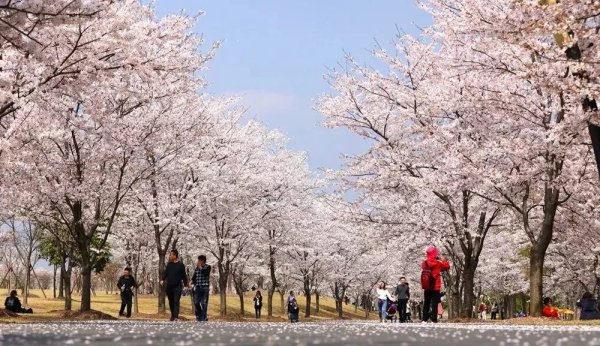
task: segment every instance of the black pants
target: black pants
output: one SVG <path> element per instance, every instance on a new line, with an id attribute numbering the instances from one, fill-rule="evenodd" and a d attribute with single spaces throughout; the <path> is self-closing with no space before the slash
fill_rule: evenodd
<path id="1" fill-rule="evenodd" d="M 440 302 L 440 291 L 435 291 L 426 290 L 424 293 L 423 316 L 423 321 L 428 321 L 431 317 L 431 321 L 435 323 L 438 319 L 438 305 Z"/>
<path id="2" fill-rule="evenodd" d="M 259 308 L 260 307 L 255 307 L 255 310 L 256 318 L 260 318 L 261 316 L 261 307 Z"/>
<path id="3" fill-rule="evenodd" d="M 491 314 L 491 318 L 492 320 L 496 320 L 497 318 L 497 312 L 492 312 Z"/>
<path id="4" fill-rule="evenodd" d="M 398 299 L 398 306 L 399 310 L 400 320 L 401 323 L 406 322 L 407 318 L 407 304 L 408 300 L 406 299 Z"/>
<path id="5" fill-rule="evenodd" d="M 133 294 L 131 290 L 126 290 L 121 293 L 121 305 L 119 313 L 119 316 L 122 316 L 126 306 L 127 308 L 127 313 L 126 317 L 131 317 L 132 304 L 132 300 Z"/>
<path id="6" fill-rule="evenodd" d="M 180 306 L 180 300 L 182 292 L 183 287 L 180 285 L 173 286 L 167 285 L 166 290 L 166 294 L 168 299 L 171 316 L 170 320 L 172 321 L 178 318 L 179 314 Z"/>

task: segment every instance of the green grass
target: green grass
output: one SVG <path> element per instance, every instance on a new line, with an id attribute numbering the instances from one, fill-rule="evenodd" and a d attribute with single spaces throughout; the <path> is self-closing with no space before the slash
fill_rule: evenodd
<path id="1" fill-rule="evenodd" d="M 45 322 L 71 319 L 60 316 L 64 311 L 64 300 L 49 298 L 43 298 L 41 291 L 33 290 L 30 292 L 37 297 L 29 297 L 28 306 L 35 310 L 33 315 L 23 314 L 16 318 L 0 317 L 0 322 Z M 244 296 L 245 315 L 241 316 L 239 296 L 235 295 L 227 296 L 227 316 L 220 316 L 220 297 L 212 294 L 209 299 L 209 320 L 242 321 L 256 321 L 254 314 L 253 300 L 254 292 L 249 292 Z M 300 317 L 301 321 L 338 320 L 338 315 L 335 309 L 335 302 L 332 298 L 320 298 L 320 312 L 315 314 L 315 302 L 313 296 L 312 307 L 312 315 L 309 319 L 303 318 L 306 304 L 305 297 L 299 296 L 297 300 L 301 310 Z M 139 295 L 138 299 L 139 305 L 139 313 L 133 313 L 132 320 L 168 320 L 169 314 L 158 314 L 158 307 L 157 297 L 152 295 Z M 92 298 L 91 308 L 117 318 L 120 306 L 120 295 L 102 292 L 97 292 Z M 273 317 L 267 318 L 266 294 L 263 298 L 262 321 L 287 321 L 287 312 L 281 312 L 279 294 L 275 292 L 274 299 Z M 343 305 L 343 319 L 365 319 L 365 312 L 361 309 L 356 310 L 353 305 Z M 187 296 L 181 298 L 181 309 L 180 316 L 193 321 L 191 298 Z M 79 310 L 81 297 L 74 294 L 72 302 L 72 310 Z M 370 319 L 377 318 L 377 313 L 370 313 Z M 52 295 L 51 291 L 45 293 Z"/>

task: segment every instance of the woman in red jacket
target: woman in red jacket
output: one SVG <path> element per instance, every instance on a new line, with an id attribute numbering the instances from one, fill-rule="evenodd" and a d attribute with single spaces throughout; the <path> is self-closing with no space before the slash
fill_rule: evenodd
<path id="1" fill-rule="evenodd" d="M 423 323 L 427 322 L 431 318 L 432 323 L 437 323 L 438 319 L 438 306 L 441 298 L 440 293 L 442 282 L 440 273 L 450 269 L 450 265 L 446 259 L 442 257 L 440 258 L 437 250 L 434 246 L 427 249 L 427 259 L 422 264 L 422 270 L 421 283 L 424 290 Z"/>
<path id="2" fill-rule="evenodd" d="M 543 316 L 555 319 L 559 319 L 558 310 L 557 308 L 552 305 L 553 301 L 550 297 L 546 297 L 543 302 L 544 303 L 544 307 L 542 311 Z"/>

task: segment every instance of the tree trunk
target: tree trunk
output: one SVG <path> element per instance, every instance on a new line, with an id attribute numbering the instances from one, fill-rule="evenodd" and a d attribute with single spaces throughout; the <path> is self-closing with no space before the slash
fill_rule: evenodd
<path id="1" fill-rule="evenodd" d="M 276 261 L 274 256 L 275 254 L 275 250 L 270 244 L 269 249 L 269 269 L 271 281 L 271 288 L 269 289 L 268 306 L 268 316 L 271 317 L 273 316 L 273 296 L 276 288 L 278 284 L 277 281 L 275 270 Z"/>
<path id="2" fill-rule="evenodd" d="M 28 305 L 28 300 L 29 290 L 31 278 L 31 263 L 29 257 L 26 262 L 27 262 L 26 276 L 25 281 L 24 292 L 23 299 L 24 305 Z"/>
<path id="3" fill-rule="evenodd" d="M 285 314 L 284 302 L 284 298 L 285 292 L 282 290 L 279 291 L 280 297 L 280 312 L 281 314 Z"/>
<path id="4" fill-rule="evenodd" d="M 135 314 L 139 313 L 138 296 L 137 286 L 135 292 L 133 299 L 134 311 Z M 136 265 L 134 268 L 134 277 L 136 278 L 136 282 L 139 286 L 140 282 L 138 276 L 138 266 L 136 263 Z M 112 289 L 113 285 L 110 285 L 111 289 L 111 295 L 112 293 Z M 139 262 L 139 252 L 137 261 Z"/>
<path id="5" fill-rule="evenodd" d="M 220 312 L 221 316 L 225 316 L 227 313 L 227 290 L 229 273 L 228 270 L 228 264 L 223 262 L 222 260 L 218 260 L 217 264 L 219 272 L 219 279 L 218 279 L 220 295 Z M 222 258 L 225 256 L 221 257 Z"/>
<path id="6" fill-rule="evenodd" d="M 65 310 L 69 311 L 72 310 L 72 296 L 71 283 L 72 265 L 69 265 L 68 269 L 64 271 L 63 279 L 60 281 L 63 281 L 63 285 L 65 302 Z"/>
<path id="7" fill-rule="evenodd" d="M 533 317 L 542 317 L 543 286 L 543 276 L 544 262 L 547 249 L 552 240 L 553 234 L 553 226 L 560 195 L 560 187 L 551 187 L 546 183 L 544 195 L 544 219 L 541 226 L 541 230 L 538 239 L 531 239 L 533 245 L 531 250 L 530 263 L 530 315 Z M 554 164 L 558 167 L 562 167 L 562 162 Z M 528 222 L 528 218 L 524 216 L 524 222 Z M 549 172 L 555 172 L 551 168 Z M 551 175 L 555 173 L 548 173 Z"/>
<path id="8" fill-rule="evenodd" d="M 86 312 L 91 310 L 91 288 L 92 270 L 91 265 L 89 262 L 86 264 L 82 264 L 81 271 L 81 276 L 82 280 L 81 287 L 82 291 L 81 292 L 81 304 L 80 311 Z"/>
<path id="9" fill-rule="evenodd" d="M 57 289 L 56 284 L 57 266 L 55 265 L 54 264 L 53 281 L 53 298 L 55 299 L 57 298 L 56 287 Z"/>
<path id="10" fill-rule="evenodd" d="M 244 293 L 243 291 L 239 292 L 238 290 L 238 295 L 240 299 L 240 313 L 243 317 L 245 314 L 244 295 Z"/>
<path id="11" fill-rule="evenodd" d="M 157 285 L 158 289 L 158 293 L 157 297 L 158 301 L 158 313 L 166 313 L 166 302 L 165 304 L 166 296 L 166 283 L 162 285 Z M 166 252 L 159 251 L 158 272 L 158 282 L 160 282 L 164 271 L 166 266 L 165 262 L 166 256 Z"/>
<path id="12" fill-rule="evenodd" d="M 530 305 L 530 315 L 533 317 L 540 317 L 542 312 L 543 288 L 543 267 L 544 263 L 545 251 L 543 252 L 532 249 L 531 253 L 530 262 L 530 292 L 531 296 Z"/>
<path id="13" fill-rule="evenodd" d="M 315 314 L 319 314 L 320 310 L 320 294 L 317 292 L 315 292 Z"/>
<path id="14" fill-rule="evenodd" d="M 474 318 L 473 313 L 473 308 L 471 308 L 475 305 L 474 298 L 474 280 L 475 268 L 471 267 L 470 259 L 465 260 L 465 267 L 463 273 L 463 282 L 464 286 L 463 293 L 463 307 L 461 315 L 462 318 Z"/>
<path id="15" fill-rule="evenodd" d="M 304 275 L 304 292 L 306 299 L 306 306 L 305 317 L 307 318 L 311 316 L 311 295 L 310 278 L 306 275 Z"/>
<path id="16" fill-rule="evenodd" d="M 268 297 L 267 298 L 268 307 L 267 305 L 268 313 L 268 317 L 272 317 L 273 315 L 273 298 L 275 290 L 274 286 L 272 284 L 267 293 Z"/>
<path id="17" fill-rule="evenodd" d="M 65 289 L 64 288 L 65 277 L 66 271 L 66 259 L 63 255 L 60 271 L 59 289 L 58 296 L 59 299 L 63 299 L 65 298 L 64 293 Z"/>

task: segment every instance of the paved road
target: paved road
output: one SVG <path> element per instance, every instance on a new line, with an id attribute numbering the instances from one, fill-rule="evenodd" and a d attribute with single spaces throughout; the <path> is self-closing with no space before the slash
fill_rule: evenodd
<path id="1" fill-rule="evenodd" d="M 24 324 L 0 325 L 0 346 L 17 345 L 103 345 L 119 346 L 140 345 L 317 345 L 398 345 L 402 346 L 417 345 L 455 345 L 476 346 L 499 345 L 527 345 L 531 346 L 554 345 L 566 346 L 571 345 L 600 345 L 600 327 L 561 327 L 462 325 L 448 324 L 430 325 L 412 324 L 406 325 L 357 322 L 289 324 L 275 323 L 216 323 L 200 324 L 184 322 L 174 323 L 159 323 L 119 321 L 114 322 L 61 323 L 51 324 Z"/>

